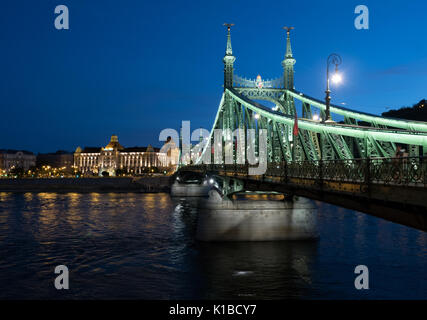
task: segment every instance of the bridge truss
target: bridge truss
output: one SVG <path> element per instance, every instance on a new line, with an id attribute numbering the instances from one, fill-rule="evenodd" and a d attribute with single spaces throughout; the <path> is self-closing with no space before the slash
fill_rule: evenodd
<path id="1" fill-rule="evenodd" d="M 340 122 L 330 121 L 324 122 L 326 106 L 324 102 L 308 96 L 296 90 L 293 84 L 293 67 L 295 63 L 292 53 L 288 30 L 286 52 L 282 65 L 284 70 L 282 78 L 264 81 L 259 76 L 253 80 L 234 75 L 233 71 L 235 58 L 232 53 L 230 31 L 230 26 L 228 29 L 226 54 L 224 58 L 224 90 L 215 121 L 209 137 L 203 144 L 203 150 L 195 160 L 195 164 L 201 164 L 206 157 L 206 153 L 211 153 L 212 147 L 221 142 L 221 150 L 234 147 L 233 153 L 247 152 L 247 148 L 236 150 L 236 136 L 224 134 L 220 142 L 214 140 L 214 131 L 220 128 L 224 132 L 233 132 L 240 128 L 247 142 L 247 129 L 256 130 L 252 143 L 258 157 L 260 148 L 258 136 L 261 129 L 267 130 L 267 163 L 274 163 L 310 161 L 316 163 L 320 160 L 344 160 L 365 158 L 395 158 L 397 145 L 407 150 L 408 156 L 415 157 L 427 155 L 427 123 L 415 121 L 387 118 L 332 105 L 330 109 L 332 119 L 337 118 L 344 119 Z M 302 106 L 301 117 L 297 118 L 296 104 L 297 100 Z M 276 106 L 272 109 L 256 101 L 268 101 Z M 298 129 L 295 135 L 295 121 Z"/>
<path id="2" fill-rule="evenodd" d="M 288 27 L 285 58 L 282 62 L 283 74 L 282 78 L 263 81 L 259 75 L 256 79 L 248 79 L 234 75 L 234 58 L 231 46 L 230 25 L 228 25 L 227 46 L 224 62 L 224 90 L 212 129 L 207 137 L 200 137 L 200 143 L 190 153 L 190 157 L 181 157 L 178 175 L 188 173 L 198 173 L 203 181 L 221 181 L 221 194 L 225 198 L 243 190 L 276 191 L 292 196 L 301 196 L 364 212 L 422 230 L 427 231 L 427 205 L 425 201 L 427 182 L 427 122 L 422 122 L 388 118 L 344 108 L 336 105 L 330 105 L 331 121 L 326 121 L 326 104 L 294 89 L 294 63 Z M 406 156 L 397 154 L 397 147 L 406 150 Z M 274 104 L 273 109 L 264 105 L 260 101 L 267 101 Z M 297 118 L 297 107 L 301 106 L 301 116 Z M 263 168 L 262 172 L 251 170 L 257 166 Z"/>

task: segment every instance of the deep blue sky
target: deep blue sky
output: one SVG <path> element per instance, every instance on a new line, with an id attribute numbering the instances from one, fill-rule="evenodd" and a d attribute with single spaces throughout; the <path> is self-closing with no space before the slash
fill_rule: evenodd
<path id="1" fill-rule="evenodd" d="M 2 0 L 0 6 L 0 95 L 1 111 L 0 148 L 16 148 L 45 152 L 61 149 L 73 150 L 78 146 L 105 146 L 111 134 L 118 134 L 120 142 L 126 146 L 158 144 L 158 134 L 162 128 L 179 128 L 181 120 L 191 120 L 192 128 L 202 127 L 210 129 L 216 113 L 222 90 L 223 70 L 222 58 L 225 50 L 226 33 L 222 23 L 231 22 L 236 24 L 232 31 L 233 52 L 236 57 L 235 70 L 238 75 L 255 78 L 258 73 L 267 78 L 279 77 L 282 73 L 281 63 L 285 49 L 283 25 L 293 25 L 292 44 L 296 64 L 295 88 L 317 98 L 324 99 L 325 58 L 332 52 L 338 52 L 343 58 L 342 70 L 346 81 L 339 87 L 333 89 L 333 103 L 346 103 L 346 107 L 377 114 L 386 110 L 412 104 L 427 96 L 427 25 L 426 21 L 427 3 L 423 1 L 327 1 L 268 1 L 236 0 L 194 1 L 90 0 L 22 1 Z M 57 31 L 54 27 L 54 7 L 60 4 L 66 4 L 70 11 L 70 30 Z M 359 4 L 368 5 L 370 12 L 370 30 L 356 30 L 354 26 L 354 7 Z"/>

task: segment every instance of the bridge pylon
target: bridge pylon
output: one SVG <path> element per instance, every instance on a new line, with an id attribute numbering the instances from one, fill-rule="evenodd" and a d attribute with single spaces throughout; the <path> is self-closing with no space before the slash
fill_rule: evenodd
<path id="1" fill-rule="evenodd" d="M 244 180 L 243 188 L 264 191 L 294 192 L 300 190 L 300 195 L 339 204 L 353 203 L 356 210 L 367 210 L 371 213 L 381 212 L 378 206 L 385 201 L 390 203 L 387 210 L 395 209 L 396 214 L 392 220 L 427 230 L 425 195 L 427 184 L 427 122 L 388 118 L 330 104 L 330 115 L 336 117 L 334 121 L 324 123 L 319 120 L 325 117 L 326 103 L 294 89 L 293 74 L 295 61 L 290 44 L 290 28 L 286 28 L 286 53 L 283 61 L 284 75 L 271 81 L 260 76 L 252 80 L 233 74 L 235 58 L 231 46 L 231 24 L 227 24 L 227 45 L 224 60 L 224 90 L 209 138 L 204 140 L 198 148 L 204 151 L 195 153 L 197 157 L 192 167 L 191 162 L 181 165 L 180 170 L 200 172 L 207 171 L 222 177 L 227 176 L 237 180 Z M 420 215 L 401 214 L 410 204 Z M 295 104 L 296 100 L 302 104 L 302 115 L 297 118 Z M 258 100 L 264 100 L 274 103 L 273 109 L 262 104 Z M 365 208 L 363 199 L 371 199 L 373 206 Z M 361 201 L 352 201 L 357 194 Z M 339 199 L 335 199 L 337 192 L 342 194 Z M 397 152 L 404 149 L 405 153 Z M 224 191 L 229 192 L 228 186 Z"/>
<path id="2" fill-rule="evenodd" d="M 231 27 L 235 25 L 231 23 L 226 23 L 223 25 L 227 27 L 227 40 L 226 51 L 225 55 L 223 59 L 224 67 L 224 90 L 227 88 L 231 88 L 233 85 L 233 66 L 236 59 L 233 55 L 231 41 Z"/>
<path id="3" fill-rule="evenodd" d="M 335 117 L 339 116 L 343 121 L 338 120 L 326 123 L 320 121 L 324 116 L 326 108 L 325 102 L 308 96 L 294 88 L 294 66 L 296 61 L 293 55 L 290 36 L 291 27 L 286 27 L 286 50 L 282 61 L 283 75 L 275 80 L 263 79 L 260 75 L 253 79 L 245 78 L 234 74 L 234 63 L 236 58 L 233 54 L 231 43 L 231 28 L 234 24 L 224 24 L 227 28 L 227 41 L 224 59 L 224 90 L 215 121 L 209 137 L 204 143 L 202 153 L 195 163 L 206 163 L 204 159 L 210 159 L 209 164 L 219 160 L 223 164 L 227 164 L 227 158 L 234 164 L 243 164 L 238 161 L 240 152 L 247 165 L 249 153 L 253 151 L 258 162 L 259 155 L 266 154 L 267 163 L 310 161 L 320 165 L 319 161 L 362 159 L 373 158 L 391 158 L 396 156 L 397 146 L 409 151 L 409 155 L 417 157 L 427 153 L 427 123 L 423 122 L 386 118 L 333 105 L 330 106 L 331 115 Z M 265 150 L 261 150 L 260 140 L 262 131 L 267 132 Z M 261 99 L 275 104 L 272 108 L 258 103 Z M 298 118 L 296 107 L 297 100 L 302 104 L 302 111 Z M 215 131 L 222 131 L 222 137 L 215 137 Z M 298 129 L 295 135 L 293 129 L 296 125 Z M 254 137 L 247 131 L 255 131 Z M 220 149 L 217 155 L 216 149 Z M 240 132 L 236 133 L 237 128 Z"/>
<path id="4" fill-rule="evenodd" d="M 282 64 L 284 71 L 284 88 L 287 89 L 293 90 L 294 88 L 294 65 L 296 61 L 293 57 L 290 38 L 290 30 L 294 29 L 294 27 L 284 27 L 282 28 L 286 30 L 286 51 L 284 59 L 282 62 Z"/>

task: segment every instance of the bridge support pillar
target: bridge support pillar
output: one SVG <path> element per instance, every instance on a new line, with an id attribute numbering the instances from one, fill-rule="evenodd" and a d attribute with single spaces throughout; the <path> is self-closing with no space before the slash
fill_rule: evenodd
<path id="1" fill-rule="evenodd" d="M 202 184 L 194 183 L 180 183 L 176 181 L 172 184 L 171 189 L 171 196 L 174 197 L 206 197 L 208 194 L 209 189 L 210 189 L 208 185 L 201 183 Z"/>
<path id="2" fill-rule="evenodd" d="M 273 200 L 254 200 L 250 199 L 240 200 L 231 200 L 226 198 L 222 198 L 214 189 L 209 192 L 209 198 L 206 202 L 201 204 L 198 220 L 197 233 L 197 239 L 204 241 L 263 241 L 290 240 L 313 239 L 317 237 L 316 224 L 316 210 L 312 201 L 306 198 L 298 197 L 293 197 L 292 200 L 285 201 Z"/>

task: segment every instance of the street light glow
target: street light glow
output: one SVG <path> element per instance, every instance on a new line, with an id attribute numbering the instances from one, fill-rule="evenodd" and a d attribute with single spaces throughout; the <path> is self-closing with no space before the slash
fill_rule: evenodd
<path id="1" fill-rule="evenodd" d="M 326 92 L 325 102 L 326 104 L 325 117 L 322 122 L 331 121 L 330 108 L 330 99 L 331 101 L 330 92 L 330 86 L 329 84 L 330 80 L 334 83 L 337 84 L 341 82 L 342 81 L 342 77 L 341 76 L 338 72 L 338 66 L 342 63 L 342 59 L 341 58 L 338 54 L 333 53 L 328 56 L 327 60 L 326 69 L 326 87 L 325 94 Z M 330 79 L 329 67 L 332 64 L 336 65 L 335 66 L 335 72 Z"/>
<path id="2" fill-rule="evenodd" d="M 332 77 L 332 82 L 336 84 L 338 84 L 342 82 L 342 77 L 340 73 L 334 73 L 334 75 Z"/>

